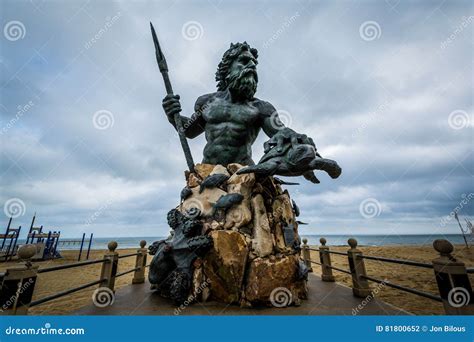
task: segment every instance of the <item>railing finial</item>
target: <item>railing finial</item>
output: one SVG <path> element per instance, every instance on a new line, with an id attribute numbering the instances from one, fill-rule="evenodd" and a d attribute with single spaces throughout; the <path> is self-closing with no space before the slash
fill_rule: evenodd
<path id="1" fill-rule="evenodd" d="M 436 251 L 442 256 L 450 256 L 454 249 L 453 245 L 447 240 L 443 239 L 438 239 L 433 242 L 433 246 Z"/>
<path id="2" fill-rule="evenodd" d="M 140 247 L 143 248 L 146 246 L 146 241 L 145 240 L 141 240 L 140 243 Z"/>
<path id="3" fill-rule="evenodd" d="M 349 240 L 348 238 L 348 243 L 351 248 L 354 249 L 357 247 L 358 243 L 356 239 L 352 238 L 350 238 Z"/>
<path id="4" fill-rule="evenodd" d="M 114 252 L 118 246 L 118 243 L 116 241 L 112 241 L 108 243 L 108 249 L 110 252 Z"/>
<path id="5" fill-rule="evenodd" d="M 320 240 L 319 240 L 322 246 L 325 246 L 327 242 L 328 241 L 324 238 L 320 238 Z"/>
<path id="6" fill-rule="evenodd" d="M 36 253 L 37 249 L 35 245 L 31 244 L 27 244 L 20 247 L 17 252 L 19 259 L 27 261 L 33 257 Z"/>

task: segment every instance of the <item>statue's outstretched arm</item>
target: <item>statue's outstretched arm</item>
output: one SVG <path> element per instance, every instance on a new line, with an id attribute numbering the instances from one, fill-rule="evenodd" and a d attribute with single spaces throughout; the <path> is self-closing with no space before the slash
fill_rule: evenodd
<path id="1" fill-rule="evenodd" d="M 286 141 L 291 141 L 294 146 L 296 143 L 309 144 L 315 146 L 314 141 L 309 137 L 304 134 L 300 134 L 296 132 L 288 127 L 286 127 L 280 119 L 278 112 L 270 103 L 262 101 L 261 110 L 263 117 L 263 122 L 262 127 L 264 131 L 271 139 L 264 143 L 264 149 L 266 154 L 275 145 L 279 150 Z"/>

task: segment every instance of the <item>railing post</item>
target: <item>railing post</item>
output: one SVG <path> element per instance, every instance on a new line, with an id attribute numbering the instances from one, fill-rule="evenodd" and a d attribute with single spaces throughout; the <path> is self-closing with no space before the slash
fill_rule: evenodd
<path id="1" fill-rule="evenodd" d="M 32 298 L 37 277 L 38 267 L 31 264 L 30 260 L 36 253 L 36 245 L 24 245 L 18 249 L 17 255 L 20 259 L 26 261 L 15 266 L 8 268 L 3 278 L 0 278 L 0 315 L 27 315 Z"/>
<path id="2" fill-rule="evenodd" d="M 331 263 L 331 259 L 329 251 L 329 247 L 325 245 L 327 241 L 325 238 L 320 238 L 320 241 L 321 245 L 319 248 L 319 252 L 322 274 L 321 279 L 324 281 L 329 282 L 333 282 L 336 280 L 335 279 L 332 272 Z"/>
<path id="3" fill-rule="evenodd" d="M 353 287 L 353 294 L 358 297 L 366 297 L 371 294 L 371 290 L 368 283 L 367 279 L 363 278 L 366 274 L 366 271 L 364 261 L 360 256 L 362 256 L 362 252 L 356 248 L 358 243 L 356 239 L 351 238 L 348 240 L 348 244 L 352 248 L 347 251 L 350 269 L 352 277 Z"/>
<path id="4" fill-rule="evenodd" d="M 451 254 L 454 249 L 453 245 L 448 241 L 443 239 L 438 239 L 433 242 L 433 246 L 436 251 L 440 253 L 440 257 L 433 260 L 433 267 L 440 294 L 446 315 L 474 315 L 474 301 L 472 289 L 466 269 L 465 264 L 459 260 L 455 259 Z"/>
<path id="5" fill-rule="evenodd" d="M 118 245 L 116 241 L 111 241 L 108 245 L 108 252 L 104 256 L 105 261 L 102 265 L 101 275 L 100 279 L 101 279 L 100 287 L 107 287 L 112 290 L 114 290 L 115 281 L 115 277 L 117 272 L 118 264 L 118 253 L 115 251 Z"/>
<path id="6" fill-rule="evenodd" d="M 145 270 L 147 255 L 146 242 L 147 241 L 144 240 L 140 241 L 140 249 L 137 250 L 137 255 L 136 259 L 135 268 L 140 268 L 137 270 L 135 270 L 133 279 L 132 280 L 132 284 L 135 284 L 144 283 L 145 279 Z"/>
<path id="7" fill-rule="evenodd" d="M 307 268 L 309 272 L 313 272 L 311 261 L 309 246 L 307 244 L 308 241 L 305 237 L 303 240 L 302 253 L 303 251 L 303 259 Z"/>

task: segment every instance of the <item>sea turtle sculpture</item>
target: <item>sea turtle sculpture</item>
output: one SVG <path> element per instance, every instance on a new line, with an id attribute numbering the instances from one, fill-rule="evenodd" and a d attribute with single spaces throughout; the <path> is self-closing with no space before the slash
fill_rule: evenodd
<path id="1" fill-rule="evenodd" d="M 341 173 L 341 169 L 335 161 L 321 157 L 314 146 L 310 144 L 303 144 L 296 140 L 286 139 L 277 146 L 266 145 L 266 152 L 257 165 L 248 166 L 239 170 L 237 174 L 254 173 L 263 176 L 281 175 L 284 176 L 304 176 L 304 178 L 314 183 L 320 183 L 312 170 L 323 170 L 333 179 L 338 178 Z"/>

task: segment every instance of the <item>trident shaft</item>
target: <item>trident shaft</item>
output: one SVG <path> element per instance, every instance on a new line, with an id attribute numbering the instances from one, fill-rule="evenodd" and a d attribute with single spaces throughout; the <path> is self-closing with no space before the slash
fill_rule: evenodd
<path id="1" fill-rule="evenodd" d="M 169 77 L 168 72 L 168 67 L 164 56 L 161 50 L 156 33 L 153 26 L 151 22 L 150 23 L 151 31 L 155 47 L 155 52 L 158 66 L 163 78 L 167 94 L 169 95 L 173 95 L 173 91 Z M 190 172 L 195 172 L 194 168 L 194 164 L 190 149 L 186 138 L 180 114 L 178 113 L 174 114 L 174 119 L 175 125 L 186 160 L 188 167 Z"/>

